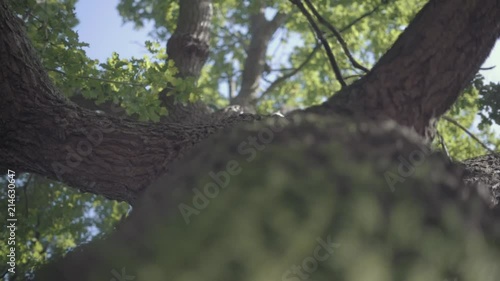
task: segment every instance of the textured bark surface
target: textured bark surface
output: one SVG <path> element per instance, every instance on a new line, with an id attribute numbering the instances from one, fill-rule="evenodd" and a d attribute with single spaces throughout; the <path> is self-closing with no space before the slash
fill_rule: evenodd
<path id="1" fill-rule="evenodd" d="M 490 154 L 466 160 L 464 163 L 465 170 L 464 181 L 469 184 L 478 186 L 480 193 L 489 198 L 491 206 L 497 206 L 500 201 L 500 156 L 497 154 Z"/>

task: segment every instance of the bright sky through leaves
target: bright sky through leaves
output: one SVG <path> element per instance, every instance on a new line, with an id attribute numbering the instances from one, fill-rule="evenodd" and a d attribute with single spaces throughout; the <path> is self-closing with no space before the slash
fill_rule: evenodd
<path id="1" fill-rule="evenodd" d="M 135 30 L 130 22 L 124 25 L 116 9 L 119 1 L 117 0 L 102 1 L 98 0 L 86 0 L 77 2 L 76 9 L 77 16 L 80 22 L 77 28 L 81 41 L 91 44 L 86 53 L 91 57 L 103 61 L 109 57 L 113 51 L 118 53 L 122 57 L 130 57 L 132 56 L 141 57 L 147 52 L 143 42 L 149 39 L 147 34 L 152 29 L 152 24 L 147 24 L 145 28 L 140 30 Z M 490 56 L 482 67 L 490 67 L 496 65 L 493 70 L 481 71 L 488 82 L 500 82 L 500 42 L 499 40 Z"/>

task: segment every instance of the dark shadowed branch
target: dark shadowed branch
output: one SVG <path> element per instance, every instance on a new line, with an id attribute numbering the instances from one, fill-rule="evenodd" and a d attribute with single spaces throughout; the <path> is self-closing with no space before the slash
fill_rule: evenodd
<path id="1" fill-rule="evenodd" d="M 303 63 L 301 63 L 297 68 L 287 69 L 287 70 L 292 71 L 278 78 L 273 82 L 271 84 L 263 93 L 258 100 L 261 100 L 262 98 L 270 93 L 289 78 L 295 75 L 303 69 L 308 63 L 319 49 L 321 45 L 320 44 L 316 44 L 312 51 L 306 58 Z M 379 9 L 381 5 L 378 5 L 373 9 L 366 13 L 361 15 L 345 26 L 338 31 L 342 33 L 346 31 L 359 22 L 363 19 L 373 14 Z M 348 76 L 343 78 L 346 79 L 351 78 L 355 76 Z M 284 71 L 282 70 L 276 70 L 279 71 Z"/>
<path id="2" fill-rule="evenodd" d="M 294 69 L 290 72 L 278 78 L 270 84 L 270 85 L 262 94 L 259 98 L 259 100 L 270 93 L 271 92 L 281 84 L 285 81 L 293 76 L 299 72 L 305 67 L 320 48 L 322 46 L 319 44 L 317 44 L 306 58 L 298 67 Z"/>
<path id="3" fill-rule="evenodd" d="M 343 87 L 348 86 L 343 79 L 340 69 L 337 63 L 330 46 L 328 42 L 323 35 L 323 34 L 314 20 L 312 16 L 302 3 L 300 0 L 289 0 L 294 4 L 295 4 L 304 15 L 307 19 L 324 48 L 328 57 L 333 70 L 337 79 L 342 86 Z"/>
<path id="4" fill-rule="evenodd" d="M 369 70 L 356 61 L 356 60 L 352 55 L 349 50 L 347 44 L 343 38 L 340 33 L 333 25 L 320 15 L 314 6 L 310 1 L 311 0 L 305 0 L 305 2 L 308 7 L 312 12 L 321 24 L 325 25 L 333 34 L 336 38 L 340 44 L 344 52 L 353 66 L 367 73 Z"/>

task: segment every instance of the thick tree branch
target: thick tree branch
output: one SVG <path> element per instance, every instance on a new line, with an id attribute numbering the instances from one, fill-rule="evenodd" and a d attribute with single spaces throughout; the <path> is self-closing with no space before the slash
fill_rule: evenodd
<path id="1" fill-rule="evenodd" d="M 418 133 L 424 136 L 432 120 L 442 115 L 455 101 L 460 93 L 473 77 L 493 47 L 500 34 L 500 3 L 496 0 L 469 0 L 459 4 L 452 0 L 431 0 L 419 13 L 386 54 L 382 57 L 368 74 L 327 101 L 324 106 L 311 109 L 311 111 L 338 110 L 366 116 L 372 118 L 391 118 L 403 125 L 414 128 Z"/>
<path id="2" fill-rule="evenodd" d="M 3 97 L 0 102 L 1 122 L 0 153 L 3 157 L 1 165 L 2 169 L 8 168 L 21 172 L 33 172 L 64 182 L 80 190 L 104 195 L 109 198 L 134 203 L 136 197 L 151 181 L 168 169 L 174 160 L 180 157 L 195 144 L 221 128 L 245 120 L 254 120 L 252 116 L 240 115 L 216 119 L 208 125 L 183 125 L 170 123 L 158 124 L 137 122 L 101 114 L 81 108 L 66 100 L 53 85 L 30 44 L 19 20 L 9 11 L 5 2 L 0 0 L 0 61 L 0 87 Z"/>

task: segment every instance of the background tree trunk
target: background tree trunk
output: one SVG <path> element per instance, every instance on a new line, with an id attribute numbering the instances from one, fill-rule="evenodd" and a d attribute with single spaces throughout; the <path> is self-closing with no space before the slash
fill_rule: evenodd
<path id="1" fill-rule="evenodd" d="M 268 21 L 265 16 L 265 6 L 263 2 L 259 2 L 259 7 L 256 13 L 250 16 L 250 31 L 251 37 L 250 44 L 247 51 L 247 55 L 243 70 L 241 86 L 240 90 L 237 96 L 230 101 L 232 105 L 239 105 L 243 108 L 245 112 L 251 112 L 255 113 L 255 106 L 254 101 L 258 98 L 257 96 L 259 89 L 260 80 L 264 71 L 264 67 L 266 63 L 266 56 L 267 48 L 272 37 L 280 26 L 285 22 L 287 15 L 283 13 L 278 12 L 272 20 Z"/>
<path id="2" fill-rule="evenodd" d="M 190 78 L 196 83 L 209 56 L 210 31 L 213 12 L 212 4 L 211 0 L 189 0 L 185 1 L 179 1 L 179 13 L 176 30 L 169 39 L 167 45 L 167 52 L 168 58 L 174 61 L 175 65 L 179 72 L 177 77 L 183 79 Z M 206 106 L 198 102 L 193 104 L 185 104 L 177 103 L 175 94 L 171 93 L 171 85 L 167 85 L 165 89 L 159 93 L 159 97 L 163 104 L 167 109 L 170 114 L 162 121 L 181 123 L 198 123 L 204 121 L 208 117 L 209 112 Z"/>
<path id="3" fill-rule="evenodd" d="M 186 0 L 184 1 L 179 1 L 179 13 L 176 30 L 168 41 L 167 46 L 167 52 L 169 59 L 174 60 L 175 64 L 179 71 L 179 78 L 192 77 L 196 79 L 200 76 L 201 70 L 209 56 L 210 31 L 212 16 L 212 4 L 210 0 Z"/>

